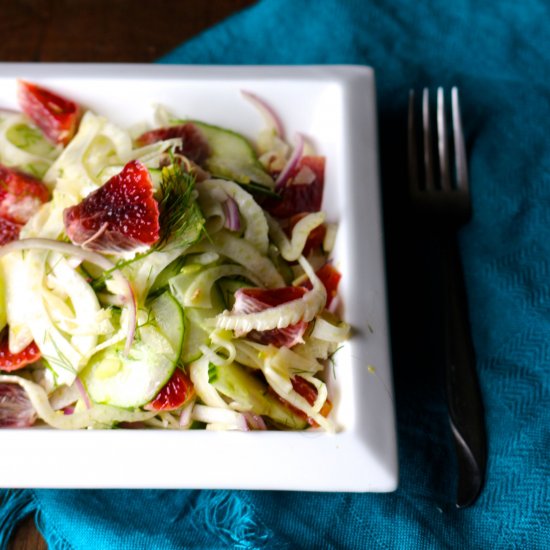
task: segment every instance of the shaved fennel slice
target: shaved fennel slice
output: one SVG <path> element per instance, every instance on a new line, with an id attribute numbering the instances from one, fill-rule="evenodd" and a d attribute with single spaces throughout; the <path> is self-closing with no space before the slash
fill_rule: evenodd
<path id="1" fill-rule="evenodd" d="M 261 281 L 249 270 L 239 265 L 226 264 L 212 267 L 200 272 L 194 279 L 184 292 L 182 299 L 182 306 L 187 307 L 212 308 L 211 296 L 212 288 L 218 279 L 225 277 L 232 277 L 236 276 L 243 277 L 250 281 L 256 285 L 261 287 Z"/>
<path id="2" fill-rule="evenodd" d="M 291 380 L 286 375 L 276 368 L 268 361 L 262 370 L 263 370 L 266 380 L 271 387 L 276 393 L 295 407 L 306 414 L 310 418 L 316 422 L 320 427 L 330 433 L 334 433 L 336 430 L 333 422 L 323 416 L 318 412 L 326 400 L 326 394 L 324 390 L 319 397 L 320 391 L 318 390 L 318 397 L 313 406 L 309 405 L 306 399 L 299 394 L 293 389 Z M 325 384 L 316 378 L 316 388 L 318 384 Z M 318 402 L 322 400 L 320 407 Z"/>
<path id="3" fill-rule="evenodd" d="M 157 411 L 131 411 L 106 405 L 95 405 L 89 409 L 66 416 L 62 412 L 53 410 L 49 402 L 47 393 L 40 385 L 20 377 L 12 375 L 0 375 L 0 383 L 15 383 L 22 387 L 26 392 L 38 416 L 47 424 L 58 429 L 72 429 L 112 427 L 113 423 L 120 422 L 136 422 L 148 420 L 155 415 Z"/>
<path id="4" fill-rule="evenodd" d="M 42 205 L 38 210 L 23 227 L 20 233 L 20 239 L 39 238 L 58 239 L 64 234 L 65 228 L 63 220 L 63 213 L 64 209 L 77 204 L 75 198 L 66 194 L 55 191 L 54 190 L 52 200 Z"/>
<path id="5" fill-rule="evenodd" d="M 235 346 L 232 341 L 223 335 L 223 331 L 216 329 L 210 335 L 211 346 L 201 345 L 199 348 L 204 357 L 207 358 L 209 362 L 216 366 L 223 367 L 232 363 L 236 357 L 236 351 Z M 218 353 L 223 351 L 223 354 Z"/>
<path id="6" fill-rule="evenodd" d="M 113 165 L 123 165 L 123 159 L 128 158 L 132 150 L 132 144 L 129 134 L 116 126 L 103 117 L 98 116 L 88 110 L 83 116 L 77 133 L 66 148 L 52 165 L 44 177 L 45 183 L 51 187 L 55 186 L 58 191 L 69 194 L 78 202 L 102 184 L 99 176 L 106 167 Z"/>
<path id="7" fill-rule="evenodd" d="M 268 288 L 274 288 L 284 286 L 284 280 L 270 259 L 262 254 L 249 242 L 244 239 L 236 237 L 227 231 L 222 230 L 211 236 L 211 241 L 215 251 L 222 255 L 239 264 L 246 267 L 255 274 L 257 278 Z"/>
<path id="8" fill-rule="evenodd" d="M 199 398 L 208 406 L 222 408 L 227 408 L 229 407 L 214 387 L 209 381 L 209 364 L 210 362 L 208 357 L 202 356 L 201 358 L 189 365 L 189 374 L 194 386 L 196 392 Z"/>
<path id="9" fill-rule="evenodd" d="M 47 302 L 43 296 L 49 292 L 44 286 L 46 268 L 47 252 L 31 250 L 25 253 L 23 264 L 28 273 L 21 280 L 9 278 L 7 282 L 8 322 L 10 326 L 10 349 L 13 353 L 21 345 L 19 328 L 14 317 L 14 312 L 18 312 L 24 316 L 24 322 L 32 337 L 39 349 L 43 358 L 47 360 L 56 377 L 56 382 L 60 384 L 72 384 L 82 364 L 82 354 L 71 341 L 71 337 L 61 332 L 54 322 L 47 307 Z"/>
<path id="10" fill-rule="evenodd" d="M 328 359 L 338 348 L 337 344 L 324 340 L 320 340 L 310 335 L 310 336 L 305 343 L 294 346 L 292 350 L 295 353 L 307 359 L 324 360 Z"/>
<path id="11" fill-rule="evenodd" d="M 157 142 L 135 149 L 130 150 L 125 154 L 121 152 L 121 164 L 108 165 L 101 171 L 97 177 L 99 184 L 104 184 L 112 177 L 120 173 L 123 169 L 125 164 L 133 160 L 138 160 L 148 168 L 158 168 L 161 160 L 169 150 L 181 144 L 181 138 L 174 138 Z M 157 178 L 151 178 L 156 191 L 158 187 Z"/>
<path id="12" fill-rule="evenodd" d="M 330 254 L 333 250 L 336 241 L 337 231 L 338 228 L 336 224 L 332 223 L 326 223 L 326 232 L 325 237 L 323 241 L 323 249 L 326 253 Z"/>
<path id="13" fill-rule="evenodd" d="M 194 407 L 191 414 L 193 419 L 207 424 L 207 429 L 222 430 L 233 430 L 248 431 L 248 427 L 245 416 L 241 413 L 225 408 L 214 407 L 197 404 Z"/>
<path id="14" fill-rule="evenodd" d="M 310 374 L 301 374 L 300 376 L 305 380 L 314 386 L 317 390 L 317 396 L 314 402 L 311 406 L 312 410 L 319 414 L 328 397 L 328 390 L 326 384 L 318 378 Z"/>
<path id="15" fill-rule="evenodd" d="M 233 182 L 225 180 L 213 179 L 202 181 L 197 187 L 200 194 L 207 193 L 212 195 L 217 192 L 221 192 L 233 199 L 237 204 L 241 215 L 245 221 L 246 226 L 244 234 L 244 238 L 257 248 L 261 254 L 266 255 L 268 248 L 268 226 L 264 212 L 252 196 L 240 186 Z"/>
<path id="16" fill-rule="evenodd" d="M 169 126 L 174 124 L 178 121 L 178 117 L 175 116 L 172 112 L 168 110 L 166 106 L 161 104 L 154 105 L 154 110 L 153 119 L 155 127 L 160 127 Z"/>
<path id="17" fill-rule="evenodd" d="M 136 302 L 140 307 L 145 301 L 149 291 L 158 276 L 170 263 L 183 254 L 185 247 L 178 247 L 165 251 L 156 251 L 147 253 L 143 257 L 132 262 L 125 266 L 120 268 L 121 273 L 128 279 L 132 281 L 132 286 Z"/>
<path id="18" fill-rule="evenodd" d="M 286 347 L 282 347 L 277 349 L 277 352 L 272 356 L 271 360 L 272 364 L 285 371 L 290 375 L 314 374 L 323 370 L 325 366 L 315 358 L 303 356 Z"/>
<path id="19" fill-rule="evenodd" d="M 305 258 L 301 255 L 299 262 L 312 284 L 312 289 L 305 293 L 302 297 L 259 312 L 246 314 L 242 313 L 234 313 L 230 311 L 224 311 L 216 317 L 216 324 L 218 328 L 237 331 L 243 335 L 253 330 L 261 331 L 284 328 L 300 321 L 310 322 L 325 307 L 327 295 L 326 289 Z"/>
<path id="20" fill-rule="evenodd" d="M 218 355 L 219 356 L 218 351 L 223 350 L 227 356 L 225 360 L 224 359 L 224 364 L 228 364 L 232 363 L 235 359 L 236 355 L 236 351 L 235 346 L 233 342 L 232 337 L 228 337 L 231 333 L 217 329 L 216 329 L 211 333 L 210 338 L 212 346 Z"/>
<path id="21" fill-rule="evenodd" d="M 275 346 L 268 346 L 243 339 L 237 339 L 233 341 L 236 353 L 235 360 L 239 363 L 253 369 L 260 370 L 265 360 L 265 358 L 270 350 L 276 350 Z"/>
<path id="22" fill-rule="evenodd" d="M 11 353 L 18 353 L 27 347 L 33 340 L 33 336 L 28 324 L 29 310 L 34 304 L 34 300 L 27 289 L 32 289 L 32 280 L 36 273 L 28 268 L 28 259 L 21 254 L 12 254 L 8 257 L 0 258 L 4 283 L 6 320 L 9 325 L 9 349 Z"/>
<path id="23" fill-rule="evenodd" d="M 96 295 L 90 286 L 86 281 L 76 270 L 71 267 L 66 259 L 59 254 L 55 254 L 49 261 L 53 275 L 66 291 L 71 302 L 74 313 L 74 322 L 77 327 L 90 327 L 89 322 L 96 319 L 101 309 Z M 96 332 L 92 330 L 88 330 L 83 334 L 73 334 L 71 338 L 71 342 L 76 349 L 83 355 L 87 354 L 96 346 L 98 336 Z"/>
<path id="24" fill-rule="evenodd" d="M 29 119 L 20 113 L 1 111 L 0 116 L 0 163 L 9 166 L 14 166 L 27 172 L 40 176 L 49 168 L 61 151 L 61 146 L 53 147 L 42 135 L 40 131 L 31 125 Z"/>
<path id="25" fill-rule="evenodd" d="M 202 193 L 199 192 L 198 202 L 205 219 L 205 227 L 208 234 L 211 235 L 221 230 L 225 224 L 225 215 L 223 205 L 223 199 L 226 198 L 215 197 L 210 194 Z"/>
<path id="26" fill-rule="evenodd" d="M 53 240 L 36 238 L 37 239 L 25 239 L 11 242 L 0 248 L 0 257 L 11 252 L 27 250 L 38 250 L 52 252 L 57 252 L 61 254 L 79 258 L 110 272 L 111 277 L 107 282 L 107 287 L 112 288 L 121 295 L 121 298 L 127 312 L 126 320 L 127 324 L 125 328 L 126 336 L 126 352 L 128 352 L 134 338 L 136 325 L 137 307 L 133 289 L 130 283 L 121 272 L 115 269 L 115 265 L 108 259 L 97 253 L 85 250 L 71 244 Z M 40 347 L 40 341 L 36 342 Z"/>
<path id="27" fill-rule="evenodd" d="M 333 343 L 339 343 L 347 339 L 350 330 L 350 326 L 347 323 L 341 322 L 334 324 L 323 318 L 319 317 L 316 321 L 311 336 L 320 340 L 324 340 Z"/>
<path id="28" fill-rule="evenodd" d="M 297 222 L 292 231 L 290 242 L 276 220 L 269 216 L 268 218 L 269 230 L 271 237 L 279 249 L 283 258 L 288 261 L 296 261 L 302 253 L 309 235 L 314 229 L 323 224 L 325 220 L 325 216 L 324 212 L 316 212 L 307 215 Z"/>

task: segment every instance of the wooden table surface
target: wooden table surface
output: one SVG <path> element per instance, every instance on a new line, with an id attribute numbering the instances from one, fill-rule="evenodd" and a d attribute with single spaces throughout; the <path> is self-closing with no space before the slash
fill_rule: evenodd
<path id="1" fill-rule="evenodd" d="M 0 61 L 47 62 L 151 62 L 186 40 L 234 13 L 255 3 L 254 0 L 41 0 L 0 0 Z M 36 529 L 32 518 L 27 518 L 19 526 L 11 543 L 10 550 L 44 550 L 46 545 Z"/>

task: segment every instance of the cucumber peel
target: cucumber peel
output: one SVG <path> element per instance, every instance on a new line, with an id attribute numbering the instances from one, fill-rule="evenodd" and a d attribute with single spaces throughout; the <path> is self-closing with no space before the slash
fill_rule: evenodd
<path id="1" fill-rule="evenodd" d="M 124 341 L 101 351 L 92 358 L 80 377 L 91 399 L 96 403 L 128 408 L 140 407 L 150 402 L 171 377 L 179 361 L 184 337 L 184 319 L 182 309 L 169 292 L 165 292 L 151 303 L 150 319 L 138 329 L 135 340 L 128 355 L 124 355 Z"/>
<path id="2" fill-rule="evenodd" d="M 268 391 L 268 386 L 244 368 L 234 362 L 228 365 L 216 367 L 216 372 L 211 374 L 212 383 L 218 391 L 241 405 L 243 411 L 249 411 L 257 415 L 269 417 L 277 426 L 289 429 L 303 430 L 308 427 L 307 421 L 288 408 L 276 397 Z"/>
<path id="3" fill-rule="evenodd" d="M 205 162 L 205 167 L 213 176 L 232 180 L 240 184 L 259 184 L 271 189 L 275 186 L 273 180 L 260 163 L 252 146 L 244 136 L 230 130 L 198 121 L 190 121 L 202 131 L 210 147 L 210 154 Z"/>

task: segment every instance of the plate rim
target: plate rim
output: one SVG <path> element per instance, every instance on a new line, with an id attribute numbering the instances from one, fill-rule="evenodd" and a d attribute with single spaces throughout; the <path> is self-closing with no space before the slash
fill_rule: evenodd
<path id="1" fill-rule="evenodd" d="M 382 327 L 387 368 L 385 384 L 390 404 L 386 411 L 386 420 L 392 429 L 385 434 L 383 460 L 371 460 L 369 474 L 358 472 L 355 480 L 338 478 L 338 464 L 328 463 L 324 464 L 334 477 L 323 484 L 300 484 L 285 477 L 264 483 L 253 483 L 224 481 L 213 475 L 212 484 L 205 483 L 195 484 L 190 480 L 176 480 L 167 486 L 159 476 L 136 482 L 138 471 L 131 467 L 117 479 L 99 480 L 93 477 L 84 481 L 61 475 L 48 480 L 35 476 L 26 481 L 20 476 L 7 480 L 0 473 L 0 486 L 54 487 L 62 485 L 66 487 L 166 487 L 191 488 L 278 489 L 311 491 L 384 492 L 396 490 L 398 482 L 397 442 L 395 413 L 393 401 L 393 379 L 387 310 L 387 291 L 385 281 L 385 264 L 383 254 L 383 229 L 381 215 L 381 197 L 378 152 L 378 125 L 376 117 L 376 89 L 374 68 L 364 65 L 200 65 L 101 63 L 32 63 L 9 62 L 0 64 L 0 78 L 34 78 L 38 79 L 75 78 L 163 79 L 176 80 L 243 79 L 278 80 L 282 78 L 309 81 L 333 81 L 341 85 L 346 93 L 357 96 L 359 92 L 368 92 L 369 119 L 365 128 L 355 128 L 359 121 L 351 122 L 351 128 L 366 132 L 372 142 L 370 178 L 374 179 L 374 198 L 378 212 L 377 229 L 380 235 L 378 297 L 383 302 Z M 255 437 L 266 441 L 265 448 L 276 452 L 274 447 L 281 438 L 298 452 L 306 452 L 313 439 L 330 438 L 337 457 L 337 449 L 347 445 L 351 453 L 365 453 L 363 442 L 355 428 L 333 435 L 297 432 L 273 432 L 257 434 L 214 434 L 222 443 L 228 438 Z M 93 445 L 112 445 L 113 439 L 124 440 L 124 444 L 135 452 L 139 449 L 143 433 L 135 430 L 69 432 L 72 440 L 78 440 L 78 447 L 92 453 Z M 24 450 L 32 446 L 34 440 L 62 446 L 67 438 L 67 432 L 44 429 L 0 430 L 0 440 Z M 153 439 L 173 439 L 174 432 L 152 431 L 146 433 Z M 206 436 L 212 437 L 211 433 L 197 432 L 189 435 L 192 441 L 199 441 Z M 356 459 L 349 459 L 351 466 L 359 470 Z M 341 454 L 337 459 L 346 463 Z"/>

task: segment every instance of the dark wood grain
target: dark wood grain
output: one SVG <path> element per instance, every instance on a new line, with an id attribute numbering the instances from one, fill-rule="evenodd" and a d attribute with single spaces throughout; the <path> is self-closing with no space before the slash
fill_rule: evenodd
<path id="1" fill-rule="evenodd" d="M 8 550 L 47 550 L 47 545 L 36 527 L 34 522 L 34 518 L 30 517 L 27 517 L 19 524 L 12 540 L 9 545 Z"/>
<path id="2" fill-rule="evenodd" d="M 150 62 L 188 39 L 232 14 L 256 2 L 251 0 L 39 0 L 0 0 L 0 61 L 134 62 Z"/>
<path id="3" fill-rule="evenodd" d="M 254 4 L 256 0 L 13 0 L 0 0 L 0 61 L 41 62 L 150 62 L 237 11 Z M 29 517 L 19 524 L 8 550 L 46 550 L 46 544 L 35 526 L 33 519 Z"/>

